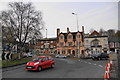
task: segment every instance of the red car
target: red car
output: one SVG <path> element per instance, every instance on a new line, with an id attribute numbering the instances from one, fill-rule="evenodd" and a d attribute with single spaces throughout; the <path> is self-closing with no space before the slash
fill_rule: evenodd
<path id="1" fill-rule="evenodd" d="M 26 70 L 36 70 L 40 71 L 45 68 L 50 68 L 48 67 L 54 68 L 55 64 L 55 63 L 52 57 L 50 56 L 37 56 L 37 57 L 33 59 L 33 60 L 28 62 L 26 65 Z"/>

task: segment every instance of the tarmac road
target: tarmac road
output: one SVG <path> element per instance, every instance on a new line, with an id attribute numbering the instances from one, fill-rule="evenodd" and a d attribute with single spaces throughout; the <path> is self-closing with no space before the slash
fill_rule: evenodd
<path id="1" fill-rule="evenodd" d="M 103 78 L 103 77 L 105 70 L 105 65 L 107 62 L 107 60 L 95 61 L 94 61 L 90 59 L 75 60 L 65 59 L 56 58 L 54 59 L 56 63 L 55 68 L 51 69 L 46 69 L 40 72 L 36 71 L 26 71 L 25 69 L 25 65 L 17 66 L 11 68 L 7 68 L 3 69 L 2 76 L 2 78 Z"/>

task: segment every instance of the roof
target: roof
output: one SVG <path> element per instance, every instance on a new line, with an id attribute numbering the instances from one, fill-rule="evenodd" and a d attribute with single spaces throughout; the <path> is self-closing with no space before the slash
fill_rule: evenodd
<path id="1" fill-rule="evenodd" d="M 120 37 L 110 37 L 109 36 L 108 41 L 113 42 L 120 42 Z"/>
<path id="2" fill-rule="evenodd" d="M 62 32 L 58 35 L 63 34 L 64 36 L 65 41 L 67 41 L 67 35 L 70 33 L 73 35 L 73 40 L 76 40 L 76 35 L 77 33 L 81 33 L 81 34 L 83 33 L 81 32 L 79 32 L 80 31 L 76 32 L 63 33 Z M 82 35 L 82 39 L 83 37 L 83 35 Z"/>
<path id="3" fill-rule="evenodd" d="M 57 37 L 53 38 L 49 38 L 37 39 L 39 41 L 52 41 L 57 40 Z"/>
<path id="4" fill-rule="evenodd" d="M 100 33 L 95 30 L 90 34 L 90 36 L 95 35 L 100 35 Z"/>
<path id="5" fill-rule="evenodd" d="M 105 35 L 104 36 L 100 35 L 98 36 L 87 36 L 83 38 L 98 38 L 105 37 L 109 37 Z"/>

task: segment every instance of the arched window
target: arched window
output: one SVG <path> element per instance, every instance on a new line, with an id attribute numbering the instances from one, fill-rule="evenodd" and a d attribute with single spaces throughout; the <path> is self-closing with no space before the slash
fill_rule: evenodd
<path id="1" fill-rule="evenodd" d="M 93 45 L 91 46 L 98 46 L 99 44 L 99 40 L 95 39 L 96 40 L 93 40 L 91 44 Z"/>

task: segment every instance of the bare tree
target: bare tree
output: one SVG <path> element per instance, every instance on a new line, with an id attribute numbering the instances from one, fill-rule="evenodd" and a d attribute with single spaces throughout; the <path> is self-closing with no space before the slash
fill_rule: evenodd
<path id="1" fill-rule="evenodd" d="M 42 13 L 40 11 L 36 11 L 34 7 L 33 7 L 31 3 L 15 2 L 14 3 L 10 3 L 9 5 L 11 9 L 7 11 L 3 11 L 0 16 L 0 24 L 5 27 L 9 27 L 7 28 L 11 30 L 9 31 L 13 31 L 14 33 L 10 35 L 14 36 L 19 43 L 20 48 L 20 52 L 18 53 L 22 53 L 22 49 L 27 41 L 28 41 L 34 38 L 34 37 L 38 37 L 41 38 L 42 36 L 41 31 L 44 27 L 44 21 L 43 23 Z M 19 57 L 20 59 L 20 56 Z"/>
<path id="2" fill-rule="evenodd" d="M 99 32 L 100 34 L 104 34 L 106 31 L 102 28 L 100 28 Z"/>
<path id="3" fill-rule="evenodd" d="M 90 32 L 91 34 L 94 30 L 92 27 L 90 30 Z"/>

